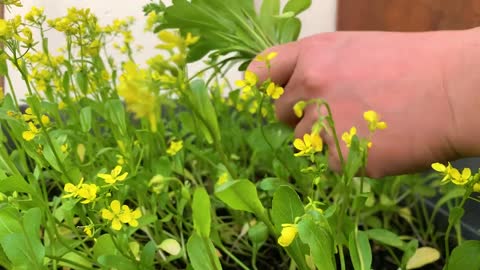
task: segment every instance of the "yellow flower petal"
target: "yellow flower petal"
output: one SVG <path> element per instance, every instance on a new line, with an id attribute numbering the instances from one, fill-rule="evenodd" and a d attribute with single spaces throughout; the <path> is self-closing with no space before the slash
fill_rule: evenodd
<path id="1" fill-rule="evenodd" d="M 290 226 L 286 226 L 282 229 L 281 234 L 281 235 L 278 239 L 278 244 L 282 246 L 283 247 L 288 247 L 294 240 L 298 231 L 296 227 L 297 226 L 292 225 Z"/>
<path id="2" fill-rule="evenodd" d="M 306 149 L 305 143 L 300 139 L 295 139 L 293 143 L 294 147 L 298 150 L 302 151 Z"/>
<path id="3" fill-rule="evenodd" d="M 246 71 L 245 74 L 245 81 L 251 86 L 257 85 L 256 84 L 258 79 L 256 74 L 250 71 Z"/>
<path id="4" fill-rule="evenodd" d="M 121 209 L 121 205 L 119 201 L 117 200 L 113 200 L 110 205 L 111 208 L 113 213 L 116 215 L 118 215 L 120 213 Z"/>
<path id="5" fill-rule="evenodd" d="M 101 211 L 101 215 L 103 219 L 111 220 L 115 217 L 114 212 L 113 214 L 110 210 L 106 209 L 102 209 Z"/>
<path id="6" fill-rule="evenodd" d="M 112 220 L 112 226 L 111 224 L 112 229 L 117 230 L 117 231 L 121 229 L 122 225 L 122 224 L 119 219 L 116 218 Z"/>
<path id="7" fill-rule="evenodd" d="M 434 163 L 431 165 L 432 169 L 433 169 L 438 172 L 445 172 L 446 170 L 446 166 L 440 163 Z"/>

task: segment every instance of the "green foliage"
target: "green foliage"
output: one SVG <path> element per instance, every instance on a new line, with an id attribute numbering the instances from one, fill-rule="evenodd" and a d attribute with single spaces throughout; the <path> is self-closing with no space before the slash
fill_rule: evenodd
<path id="1" fill-rule="evenodd" d="M 466 241 L 454 249 L 449 260 L 448 264 L 445 269 L 450 270 L 475 269 L 480 269 L 480 259 L 478 255 L 480 251 L 480 241 L 470 240 L 471 241 Z"/>

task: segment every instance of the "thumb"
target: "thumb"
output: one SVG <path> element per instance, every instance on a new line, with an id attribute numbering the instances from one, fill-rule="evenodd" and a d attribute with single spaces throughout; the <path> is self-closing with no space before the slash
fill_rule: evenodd
<path id="1" fill-rule="evenodd" d="M 270 70 L 268 70 L 264 62 L 261 62 L 254 59 L 246 69 L 254 73 L 258 76 L 259 82 L 264 82 L 269 78 L 278 85 L 285 86 L 288 82 L 294 71 L 297 62 L 297 58 L 299 54 L 299 42 L 292 42 L 272 47 L 264 51 L 259 55 L 266 55 L 272 52 L 278 53 L 277 57 L 272 60 Z"/>

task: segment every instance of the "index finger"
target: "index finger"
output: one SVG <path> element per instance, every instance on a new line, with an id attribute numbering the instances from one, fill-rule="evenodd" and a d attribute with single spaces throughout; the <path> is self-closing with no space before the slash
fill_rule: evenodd
<path id="1" fill-rule="evenodd" d="M 272 52 L 279 53 L 271 62 L 271 66 L 268 70 L 264 62 L 253 60 L 250 64 L 247 69 L 248 70 L 256 74 L 258 77 L 259 82 L 263 82 L 270 78 L 273 82 L 280 86 L 284 86 L 287 84 L 295 69 L 299 52 L 299 42 L 292 42 L 272 47 L 264 51 L 259 55 L 266 55 Z"/>

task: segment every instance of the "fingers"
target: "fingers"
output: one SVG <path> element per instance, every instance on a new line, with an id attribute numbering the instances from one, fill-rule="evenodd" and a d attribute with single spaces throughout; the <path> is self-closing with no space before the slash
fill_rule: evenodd
<path id="1" fill-rule="evenodd" d="M 259 82 L 263 82 L 269 78 L 274 82 L 279 85 L 284 86 L 287 84 L 295 69 L 299 52 L 299 47 L 300 42 L 292 42 L 285 44 L 281 45 L 270 48 L 263 52 L 261 55 L 267 54 L 271 52 L 275 52 L 278 53 L 277 57 L 272 60 L 270 70 L 267 69 L 264 62 L 253 60 L 247 69 L 255 73 L 259 77 Z"/>

